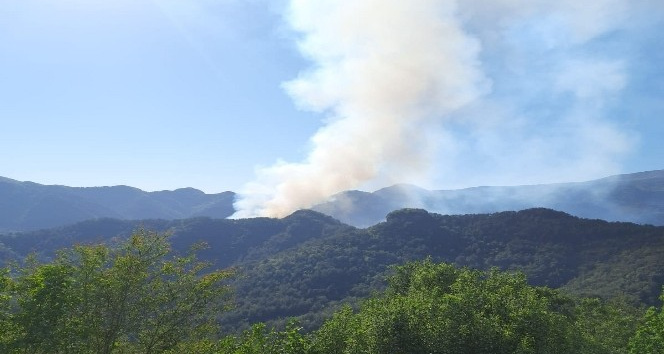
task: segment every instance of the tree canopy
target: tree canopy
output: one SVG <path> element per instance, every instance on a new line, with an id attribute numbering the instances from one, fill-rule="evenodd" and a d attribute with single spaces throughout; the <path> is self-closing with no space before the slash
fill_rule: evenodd
<path id="1" fill-rule="evenodd" d="M 0 352 L 7 353 L 154 353 L 174 350 L 188 342 L 196 341 L 215 334 L 217 315 L 228 306 L 229 290 L 224 281 L 233 273 L 227 270 L 210 271 L 207 263 L 196 261 L 195 250 L 184 256 L 172 255 L 167 235 L 142 230 L 138 230 L 125 242 L 113 248 L 106 245 L 79 246 L 61 251 L 51 263 L 42 264 L 30 258 L 23 266 L 13 270 L 6 269 L 0 279 Z"/>
<path id="2" fill-rule="evenodd" d="M 574 297 L 548 287 L 530 285 L 523 273 L 492 269 L 480 270 L 435 262 L 429 258 L 392 267 L 386 290 L 374 293 L 355 307 L 347 305 L 336 311 L 318 327 L 307 333 L 292 319 L 281 330 L 257 322 L 241 333 L 223 335 L 219 330 L 219 320 L 230 306 L 230 290 L 227 282 L 233 274 L 233 270 L 212 270 L 210 264 L 196 260 L 199 245 L 184 255 L 173 254 L 167 234 L 139 230 L 124 242 L 114 245 L 81 245 L 60 251 L 52 261 L 42 264 L 33 256 L 22 264 L 0 270 L 0 353 L 163 353 L 232 354 L 425 353 L 493 353 L 662 353 L 664 340 L 664 314 L 661 308 L 652 307 L 645 313 L 626 302 Z"/>
<path id="3" fill-rule="evenodd" d="M 424 260 L 404 264 L 395 268 L 387 289 L 363 302 L 356 311 L 348 305 L 338 311 L 318 329 L 306 335 L 302 334 L 292 321 L 284 332 L 266 329 L 264 325 L 255 325 L 240 335 L 225 338 L 212 353 L 232 353 L 236 354 L 275 353 L 348 354 L 353 353 L 381 354 L 398 353 L 492 354 L 499 353 L 625 353 L 641 316 L 638 310 L 624 303 L 607 303 L 595 298 L 579 299 L 567 296 L 553 289 L 529 285 L 523 273 L 508 273 L 494 269 L 482 271 L 456 267 L 450 264 Z M 660 353 L 652 350 L 638 353 Z"/>
<path id="4" fill-rule="evenodd" d="M 664 308 L 660 308 L 659 311 L 654 307 L 650 307 L 645 315 L 643 323 L 639 327 L 636 333 L 629 343 L 630 347 L 630 353 L 634 354 L 645 353 L 664 353 Z M 664 303 L 664 288 L 663 290 L 660 298 Z"/>
<path id="5" fill-rule="evenodd" d="M 312 342 L 313 353 L 535 353 L 618 353 L 625 348 L 635 323 L 635 318 L 618 326 L 617 318 L 628 314 L 618 309 L 606 310 L 610 305 L 594 302 L 590 304 L 580 303 L 549 288 L 529 286 L 523 274 L 502 272 L 494 269 L 485 272 L 455 267 L 446 263 L 435 263 L 427 261 L 413 262 L 397 267 L 386 292 L 365 302 L 356 314 L 348 308 L 341 310 L 316 333 Z M 601 321 L 609 321 L 610 325 L 602 334 L 588 331 L 587 327 L 599 325 Z M 602 310 L 605 316 L 591 318 L 590 312 Z M 604 341 L 609 337 L 619 338 L 617 343 Z M 596 338 L 599 334 L 607 338 Z"/>

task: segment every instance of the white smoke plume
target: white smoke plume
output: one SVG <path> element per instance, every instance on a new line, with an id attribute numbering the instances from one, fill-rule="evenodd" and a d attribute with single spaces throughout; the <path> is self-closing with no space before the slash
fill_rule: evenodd
<path id="1" fill-rule="evenodd" d="M 422 139 L 422 131 L 434 121 L 475 99 L 485 90 L 486 81 L 478 67 L 479 42 L 464 32 L 458 18 L 455 2 L 428 0 L 406 1 L 397 0 L 317 1 L 292 0 L 288 17 L 291 25 L 304 36 L 299 44 L 301 51 L 315 62 L 315 68 L 284 86 L 301 107 L 330 113 L 327 124 L 312 137 L 312 149 L 305 162 L 299 163 L 280 163 L 260 171 L 258 181 L 247 186 L 236 206 L 239 211 L 235 217 L 260 215 L 282 217 L 300 208 L 308 207 L 335 193 L 357 186 L 380 175 L 390 175 L 396 179 L 423 169 L 429 162 L 429 142 Z"/>
<path id="2" fill-rule="evenodd" d="M 311 149 L 305 161 L 297 163 L 280 162 L 257 171 L 257 180 L 246 185 L 237 201 L 235 217 L 267 216 L 280 218 L 298 209 L 310 207 L 335 194 L 377 180 L 383 183 L 412 182 L 431 175 L 438 188 L 485 181 L 484 176 L 504 184 L 559 181 L 565 178 L 583 179 L 618 171 L 621 159 L 631 148 L 635 139 L 604 113 L 628 82 L 628 64 L 604 37 L 626 29 L 636 11 L 659 6 L 649 1 L 606 0 L 584 1 L 478 0 L 291 0 L 285 19 L 301 37 L 298 43 L 301 52 L 314 63 L 312 68 L 284 86 L 300 108 L 325 113 L 326 123 L 311 139 Z"/>

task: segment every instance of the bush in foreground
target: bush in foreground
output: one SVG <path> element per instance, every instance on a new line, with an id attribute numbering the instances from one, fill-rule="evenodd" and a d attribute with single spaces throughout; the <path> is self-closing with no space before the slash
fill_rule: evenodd
<path id="1" fill-rule="evenodd" d="M 188 344 L 216 334 L 216 317 L 226 307 L 229 291 L 223 281 L 231 275 L 230 271 L 210 271 L 207 264 L 196 261 L 195 252 L 183 257 L 172 255 L 166 235 L 140 230 L 118 247 L 112 248 L 105 245 L 79 246 L 60 252 L 54 261 L 43 265 L 32 259 L 12 272 L 6 269 L 0 280 L 0 353 L 155 353 L 174 350 Z"/>

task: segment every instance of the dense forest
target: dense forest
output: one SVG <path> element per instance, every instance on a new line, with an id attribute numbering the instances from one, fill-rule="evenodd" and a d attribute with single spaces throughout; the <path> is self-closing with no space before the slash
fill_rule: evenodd
<path id="1" fill-rule="evenodd" d="M 502 272 L 496 268 L 483 271 L 425 260 L 409 262 L 392 268 L 386 289 L 362 301 L 357 310 L 346 305 L 327 318 L 319 328 L 305 334 L 296 321 L 290 321 L 283 330 L 269 329 L 259 322 L 240 334 L 224 335 L 219 331 L 218 319 L 224 317 L 230 304 L 228 280 L 235 275 L 231 270 L 209 270 L 210 263 L 197 261 L 197 246 L 184 256 L 173 254 L 166 235 L 140 230 L 115 247 L 101 245 L 79 246 L 61 251 L 52 261 L 45 263 L 30 258 L 24 265 L 5 269 L 0 277 L 0 350 L 4 353 L 273 353 L 638 353 L 661 353 L 664 348 L 664 313 L 652 307 L 645 312 L 625 302 L 573 297 L 551 288 L 530 285 L 522 272 Z"/>
<path id="2" fill-rule="evenodd" d="M 343 304 L 355 304 L 375 291 L 383 290 L 389 266 L 429 257 L 436 262 L 446 262 L 484 271 L 497 266 L 500 270 L 525 272 L 531 285 L 559 288 L 573 295 L 606 299 L 618 298 L 635 305 L 656 306 L 664 277 L 664 227 L 581 219 L 548 208 L 490 214 L 440 215 L 417 209 L 404 209 L 389 214 L 386 221 L 365 229 L 354 228 L 320 213 L 304 210 L 282 219 L 261 218 L 237 220 L 199 218 L 174 221 L 148 220 L 131 222 L 108 219 L 93 220 L 62 228 L 0 236 L 0 253 L 7 260 L 21 260 L 33 252 L 36 258 L 43 261 L 53 260 L 56 250 L 79 244 L 107 243 L 111 245 L 121 242 L 139 227 L 172 234 L 169 239 L 174 249 L 181 253 L 197 242 L 204 242 L 209 246 L 198 254 L 216 269 L 235 268 L 238 275 L 232 280 L 236 307 L 222 318 L 223 329 L 230 334 L 248 328 L 252 323 L 263 322 L 285 326 L 285 318 L 296 316 L 306 330 L 314 329 Z"/>
<path id="3" fill-rule="evenodd" d="M 411 352 L 428 352 L 443 344 L 429 341 L 444 335 L 431 328 L 446 328 L 444 332 L 459 338 L 462 334 L 454 333 L 487 326 L 487 343 L 497 343 L 485 352 L 553 352 L 567 347 L 543 347 L 537 333 L 517 332 L 518 313 L 499 319 L 513 308 L 472 314 L 478 303 L 450 303 L 471 295 L 475 300 L 506 289 L 525 289 L 509 304 L 492 304 L 490 299 L 482 300 L 489 306 L 525 306 L 521 301 L 532 301 L 534 313 L 562 315 L 548 319 L 570 333 L 542 340 L 548 343 L 585 343 L 583 353 L 625 352 L 629 343 L 654 343 L 647 338 L 661 336 L 661 310 L 645 308 L 659 305 L 664 279 L 664 227 L 582 219 L 560 212 L 542 208 L 490 214 L 440 215 L 417 209 L 405 209 L 389 213 L 386 221 L 364 229 L 354 228 L 320 213 L 304 210 L 282 219 L 263 218 L 235 220 L 200 218 L 171 221 L 161 220 L 125 221 L 110 219 L 92 220 L 61 228 L 0 235 L 0 255 L 9 266 L 3 277 L 4 324 L 6 348 L 38 341 L 24 338 L 32 325 L 53 341 L 57 337 L 44 330 L 55 322 L 27 320 L 31 316 L 54 315 L 36 304 L 46 300 L 29 299 L 46 287 L 48 278 L 58 276 L 61 284 L 81 284 L 81 267 L 122 278 L 113 260 L 129 250 L 138 230 L 155 230 L 159 236 L 166 233 L 169 252 L 160 254 L 154 266 L 169 263 L 190 278 L 183 286 L 191 286 L 205 274 L 219 274 L 220 295 L 213 318 L 196 317 L 199 331 L 177 334 L 179 339 L 161 347 L 202 346 L 194 352 L 296 352 L 295 347 L 311 352 L 384 352 L 385 345 L 397 348 L 396 344 L 375 343 L 388 329 L 407 336 Z M 138 325 L 119 337 L 116 352 L 146 352 L 139 339 L 149 335 L 142 332 L 155 318 L 131 320 Z M 434 288 L 404 291 L 412 275 L 427 272 L 447 272 L 443 278 L 472 282 L 455 286 L 426 283 Z M 154 286 L 130 286 L 138 291 L 136 298 L 160 298 L 159 312 L 178 302 L 176 298 L 145 293 Z M 145 278 L 163 285 L 178 278 L 173 274 L 144 271 Z M 102 282 L 93 276 L 90 287 L 99 292 L 119 293 L 102 287 L 121 286 L 122 282 Z M 482 352 L 456 341 L 457 350 L 443 349 L 437 352 Z M 82 255 L 101 251 L 95 267 L 81 263 L 95 258 Z M 62 304 L 57 297 L 67 292 L 65 286 L 60 293 L 46 292 L 53 303 Z M 60 337 L 81 335 L 74 323 Z M 83 346 L 54 352 L 98 352 Z M 453 326 L 461 317 L 475 324 L 470 328 Z M 66 298 L 70 300 L 90 297 L 79 292 Z M 474 339 L 480 334 L 462 332 Z M 131 306 L 150 308 L 150 303 Z M 170 284 L 155 289 L 172 289 Z M 480 291 L 472 294 L 452 291 Z M 70 319 L 84 317 L 68 314 Z M 433 299 L 422 296 L 437 294 Z"/>

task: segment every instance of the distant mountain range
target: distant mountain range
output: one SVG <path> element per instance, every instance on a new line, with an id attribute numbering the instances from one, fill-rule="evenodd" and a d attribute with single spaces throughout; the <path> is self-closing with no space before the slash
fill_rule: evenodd
<path id="1" fill-rule="evenodd" d="M 486 213 L 540 207 L 555 209 L 580 217 L 613 221 L 627 221 L 643 224 L 664 225 L 664 170 L 613 176 L 587 182 L 501 187 L 478 187 L 454 190 L 429 190 L 410 185 L 396 185 L 373 192 L 347 191 L 334 196 L 327 202 L 314 206 L 312 209 L 331 216 L 347 224 L 359 227 L 367 227 L 384 220 L 389 212 L 403 208 L 420 208 L 443 214 L 463 214 Z M 174 220 L 202 216 L 217 218 L 225 218 L 232 215 L 235 193 L 230 191 L 217 194 L 206 194 L 191 187 L 172 191 L 147 192 L 127 186 L 81 188 L 22 182 L 0 177 L 0 232 L 23 231 L 61 226 L 90 219 L 103 218 L 114 218 L 127 220 L 156 219 Z"/>
<path id="2" fill-rule="evenodd" d="M 6 178 L 0 177 L 0 232 L 33 230 L 60 226 L 97 218 L 113 218 L 130 220 L 141 219 L 180 219 L 201 216 L 225 218 L 233 213 L 233 202 L 235 195 L 232 191 L 216 194 L 207 194 L 192 188 L 179 189 L 172 191 L 146 192 L 136 188 L 124 186 L 79 188 L 54 185 L 45 185 L 29 182 L 21 182 Z"/>
<path id="3" fill-rule="evenodd" d="M 642 224 L 664 225 L 664 170 L 659 170 L 630 174 L 618 175 L 585 182 L 501 187 L 478 187 L 454 190 L 428 190 L 410 185 L 397 185 L 382 189 L 372 193 L 357 191 L 347 191 L 334 196 L 328 202 L 317 205 L 313 209 L 333 217 L 345 223 L 360 227 L 366 227 L 382 221 L 389 212 L 403 208 L 419 208 L 442 214 L 469 214 L 486 213 L 542 207 L 563 211 L 579 217 L 612 221 L 624 221 Z"/>

